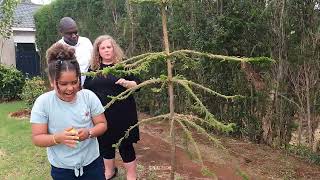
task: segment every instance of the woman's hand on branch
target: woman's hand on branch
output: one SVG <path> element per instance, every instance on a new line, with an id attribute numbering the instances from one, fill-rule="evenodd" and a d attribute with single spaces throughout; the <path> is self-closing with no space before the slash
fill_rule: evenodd
<path id="1" fill-rule="evenodd" d="M 134 81 L 124 80 L 126 79 L 121 78 L 114 84 L 118 84 L 128 89 L 129 88 L 131 88 L 137 85 L 138 84 Z"/>

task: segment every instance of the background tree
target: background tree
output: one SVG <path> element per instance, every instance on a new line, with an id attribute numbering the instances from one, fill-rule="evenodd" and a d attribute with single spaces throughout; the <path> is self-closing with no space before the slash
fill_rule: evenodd
<path id="1" fill-rule="evenodd" d="M 191 56 L 198 61 L 182 61 L 174 60 L 174 67 L 173 74 L 182 74 L 186 78 L 227 95 L 240 94 L 248 97 L 240 101 L 228 101 L 216 96 L 209 96 L 206 92 L 199 90 L 194 90 L 212 113 L 219 119 L 223 119 L 223 123 L 236 123 L 236 127 L 230 135 L 247 139 L 256 142 L 263 142 L 276 147 L 288 146 L 292 133 L 297 127 L 301 128 L 301 132 L 310 131 L 312 137 L 319 121 L 320 99 L 318 94 L 320 91 L 317 74 L 312 72 L 314 80 L 309 76 L 310 96 L 298 86 L 296 90 L 294 83 L 298 81 L 303 73 L 301 66 L 306 63 L 306 68 L 311 67 L 313 72 L 319 72 L 318 64 L 319 58 L 319 1 L 313 0 L 304 1 L 296 0 L 289 1 L 279 0 L 270 1 L 252 0 L 217 1 L 201 0 L 176 0 L 167 5 L 167 25 L 170 30 L 170 52 L 181 49 L 191 49 L 202 52 L 232 56 L 248 57 L 266 56 L 276 60 L 276 64 L 270 69 L 270 64 L 258 62 L 242 63 L 231 61 L 213 61 L 206 56 Z M 56 26 L 62 16 L 71 16 L 78 22 L 80 29 L 80 34 L 88 37 L 93 41 L 99 34 L 109 34 L 116 38 L 120 44 L 126 51 L 128 57 L 149 52 L 158 52 L 164 49 L 161 26 L 157 26 L 161 19 L 160 8 L 150 3 L 136 4 L 131 4 L 124 0 L 111 1 L 99 0 L 57 0 L 40 9 L 35 16 L 37 32 L 37 44 L 43 57 L 46 49 L 54 42 L 60 38 L 57 32 Z M 140 110 L 156 116 L 167 112 L 169 106 L 167 92 L 161 91 L 156 94 L 147 88 L 140 91 L 143 96 L 138 96 L 137 100 Z M 189 112 L 195 109 L 193 98 L 180 86 L 175 86 L 174 93 L 178 96 L 175 100 L 175 112 L 180 113 Z M 159 62 L 154 63 L 147 73 L 141 73 L 143 79 L 148 79 L 166 74 L 166 63 Z M 310 106 L 301 111 L 301 105 L 298 109 L 297 104 L 307 104 L 306 100 L 299 102 L 299 97 L 309 97 Z M 210 132 L 218 132 L 213 128 L 203 125 Z M 304 114 L 296 116 L 302 112 L 307 113 L 310 109 L 310 119 Z M 297 117 L 302 117 L 300 127 L 296 121 Z"/>
<path id="2" fill-rule="evenodd" d="M 18 0 L 4 0 L 0 6 L 1 10 L 0 15 L 0 36 L 1 40 L 0 59 L 0 63 L 3 61 L 1 60 L 3 51 L 4 42 L 11 37 L 13 32 L 12 30 L 12 26 L 14 18 L 14 11 L 17 5 L 20 1 Z"/>
<path id="3" fill-rule="evenodd" d="M 297 116 L 299 119 L 299 129 L 298 133 L 299 141 L 299 145 L 301 142 L 301 137 L 304 129 L 305 129 L 308 145 L 311 149 L 313 142 L 313 134 L 320 120 L 316 118 L 319 116 L 319 93 L 320 87 L 318 82 L 320 77 L 319 74 L 319 42 L 319 14 L 318 1 L 293 1 L 288 4 L 290 11 L 287 11 L 295 17 L 293 18 L 288 18 L 288 22 L 291 24 L 289 36 L 287 36 L 287 40 L 290 44 L 288 47 L 289 55 L 288 53 L 289 73 L 289 79 L 291 79 L 293 97 L 291 98 L 294 102 L 298 103 L 300 108 L 296 112 Z"/>

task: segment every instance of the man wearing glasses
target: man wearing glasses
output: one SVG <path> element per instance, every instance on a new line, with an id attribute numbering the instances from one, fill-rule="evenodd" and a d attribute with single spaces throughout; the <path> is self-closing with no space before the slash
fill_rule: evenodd
<path id="1" fill-rule="evenodd" d="M 93 48 L 91 41 L 87 38 L 85 37 L 79 36 L 78 32 L 78 28 L 76 22 L 70 17 L 63 17 L 60 21 L 58 28 L 59 31 L 62 37 L 62 39 L 58 41 L 58 42 L 69 45 L 75 48 L 75 55 L 80 66 L 80 69 L 81 73 L 86 72 L 87 72 L 89 65 L 89 61 L 90 61 Z M 85 78 L 85 76 L 81 76 L 81 85 L 83 85 Z"/>

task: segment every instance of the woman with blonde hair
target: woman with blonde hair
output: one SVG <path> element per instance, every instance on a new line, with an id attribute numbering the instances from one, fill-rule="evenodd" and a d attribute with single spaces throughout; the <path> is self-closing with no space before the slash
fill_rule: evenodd
<path id="1" fill-rule="evenodd" d="M 93 46 L 93 51 L 92 58 L 90 62 L 90 67 L 92 70 L 96 70 L 99 69 L 102 62 L 109 64 L 115 64 L 119 62 L 124 58 L 124 54 L 121 48 L 120 47 L 112 37 L 108 35 L 102 35 L 97 38 Z M 112 51 L 107 51 L 108 55 L 112 55 L 112 57 L 107 57 L 107 58 L 103 60 L 103 58 L 100 54 L 99 47 L 103 41 L 108 42 L 108 45 L 110 45 L 109 49 L 110 48 L 112 47 Z"/>
<path id="2" fill-rule="evenodd" d="M 131 126 L 135 125 L 138 121 L 137 117 L 136 104 L 133 96 L 131 94 L 129 97 L 123 100 L 117 101 L 108 108 L 104 112 L 108 122 L 108 131 L 98 138 L 101 156 L 104 158 L 105 172 L 106 179 L 113 179 L 117 174 L 117 169 L 115 165 L 115 148 L 111 145 L 116 143 L 125 135 L 125 131 Z M 124 91 L 128 88 L 131 88 L 138 85 L 139 81 L 136 77 L 132 76 L 121 77 L 117 77 L 111 74 L 105 76 L 91 77 L 87 77 L 83 87 L 92 91 L 97 95 L 104 106 L 111 100 L 108 96 L 116 96 Z M 106 67 L 110 67 L 121 61 L 123 59 L 124 55 L 123 51 L 112 37 L 108 35 L 98 36 L 94 43 L 93 54 L 90 64 L 89 72 L 100 70 Z M 136 170 L 137 164 L 135 151 L 132 143 L 136 143 L 139 139 L 139 131 L 138 127 L 133 129 L 128 137 L 123 140 L 119 148 L 119 151 L 125 166 L 127 173 L 127 179 L 129 180 L 137 178 Z"/>

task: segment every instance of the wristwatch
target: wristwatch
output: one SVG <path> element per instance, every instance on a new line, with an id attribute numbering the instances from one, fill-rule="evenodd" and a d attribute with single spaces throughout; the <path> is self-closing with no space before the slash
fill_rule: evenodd
<path id="1" fill-rule="evenodd" d="M 93 131 L 89 130 L 89 138 L 92 138 L 93 137 L 92 132 Z"/>

